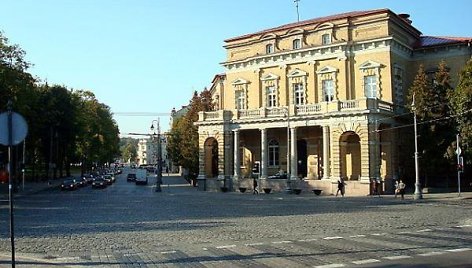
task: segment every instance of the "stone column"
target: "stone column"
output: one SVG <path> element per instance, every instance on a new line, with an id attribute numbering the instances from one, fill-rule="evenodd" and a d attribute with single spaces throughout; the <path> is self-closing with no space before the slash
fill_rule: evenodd
<path id="1" fill-rule="evenodd" d="M 323 178 L 321 179 L 329 179 L 330 175 L 330 150 L 329 127 L 327 126 L 323 126 Z"/>
<path id="2" fill-rule="evenodd" d="M 237 130 L 233 130 L 234 136 L 234 170 L 233 181 L 235 181 L 235 182 L 240 179 L 241 175 L 240 174 L 240 140 L 239 129 L 235 129 Z"/>
<path id="3" fill-rule="evenodd" d="M 291 135 L 290 133 L 291 139 L 291 179 L 294 180 L 298 179 L 298 168 L 297 145 L 297 140 L 296 127 L 291 127 L 290 129 Z"/>
<path id="4" fill-rule="evenodd" d="M 267 148 L 268 144 L 267 139 L 267 129 L 260 129 L 261 133 L 261 179 L 265 179 L 268 177 L 267 174 L 268 159 L 267 158 Z"/>

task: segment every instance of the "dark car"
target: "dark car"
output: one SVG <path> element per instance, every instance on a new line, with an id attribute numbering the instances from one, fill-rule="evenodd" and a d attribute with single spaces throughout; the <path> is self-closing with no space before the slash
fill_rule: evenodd
<path id="1" fill-rule="evenodd" d="M 109 185 L 111 185 L 113 183 L 113 179 L 111 175 L 107 174 L 103 175 L 102 176 L 104 181 Z"/>
<path id="2" fill-rule="evenodd" d="M 93 182 L 94 176 L 95 175 L 90 174 L 86 174 L 81 178 L 83 178 L 88 182 L 86 183 L 91 184 Z"/>
<path id="3" fill-rule="evenodd" d="M 134 173 L 129 173 L 127 176 L 127 181 L 132 181 L 132 182 L 136 181 L 136 174 Z"/>
<path id="4" fill-rule="evenodd" d="M 92 183 L 92 187 L 95 188 L 103 188 L 107 187 L 107 183 L 104 179 L 100 178 L 96 178 Z"/>
<path id="5" fill-rule="evenodd" d="M 83 178 L 79 178 L 75 179 L 75 181 L 78 187 L 83 187 L 88 185 L 88 183 L 87 179 L 86 179 L 82 177 Z"/>
<path id="6" fill-rule="evenodd" d="M 75 180 L 73 179 L 66 179 L 68 180 L 64 180 L 61 184 L 61 190 L 73 190 L 77 189 L 78 186 L 77 185 Z"/>

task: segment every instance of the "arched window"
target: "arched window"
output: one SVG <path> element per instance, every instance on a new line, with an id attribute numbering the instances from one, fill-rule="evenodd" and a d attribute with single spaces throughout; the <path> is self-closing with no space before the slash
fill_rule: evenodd
<path id="1" fill-rule="evenodd" d="M 266 54 L 270 54 L 274 52 L 274 48 L 273 44 L 267 44 L 266 47 Z"/>
<path id="2" fill-rule="evenodd" d="M 275 140 L 271 140 L 268 145 L 269 156 L 268 159 L 268 165 L 273 167 L 279 165 L 279 143 Z"/>

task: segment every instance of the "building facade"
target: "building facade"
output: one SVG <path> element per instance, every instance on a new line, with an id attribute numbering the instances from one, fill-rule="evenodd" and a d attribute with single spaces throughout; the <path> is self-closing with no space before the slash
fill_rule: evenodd
<path id="1" fill-rule="evenodd" d="M 251 177 L 258 176 L 261 186 L 277 190 L 299 188 L 304 190 L 321 189 L 325 195 L 335 193 L 338 179 L 343 178 L 346 184 L 346 192 L 352 195 L 369 195 L 372 179 L 381 179 L 385 192 L 392 192 L 395 178 L 411 175 L 404 172 L 413 158 L 404 159 L 400 154 L 405 148 L 414 146 L 403 139 L 397 127 L 405 124 L 400 115 L 408 113 L 406 96 L 421 63 L 433 75 L 440 61 L 444 60 L 450 69 L 453 87 L 457 82 L 459 71 L 471 57 L 471 38 L 452 38 L 425 36 L 413 26 L 408 14 L 396 14 L 388 9 L 346 13 L 289 24 L 262 31 L 225 40 L 227 59 L 222 63 L 226 72 L 215 76 L 210 89 L 217 108 L 211 112 L 201 112 L 197 124 L 199 128 L 200 164 L 199 187 L 204 190 L 216 190 L 223 186 L 233 190 L 239 187 L 252 187 Z M 287 178 L 273 177 L 275 173 L 288 174 Z"/>

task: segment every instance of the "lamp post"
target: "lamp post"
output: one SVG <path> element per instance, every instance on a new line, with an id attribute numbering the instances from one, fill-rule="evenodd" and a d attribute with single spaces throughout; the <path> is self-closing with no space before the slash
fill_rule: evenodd
<path id="1" fill-rule="evenodd" d="M 418 154 L 417 133 L 417 120 L 415 102 L 415 96 L 413 93 L 412 111 L 413 109 L 414 117 L 414 133 L 415 151 L 414 155 L 415 163 L 415 186 L 414 199 L 417 200 L 422 199 L 422 195 L 420 186 L 419 173 Z"/>
<path id="2" fill-rule="evenodd" d="M 158 120 L 153 120 L 150 128 L 152 132 L 154 129 L 154 122 L 157 122 L 156 127 L 157 125 L 157 137 L 158 141 L 157 156 L 157 165 L 156 188 L 156 192 L 161 192 L 162 176 L 162 159 L 161 154 L 162 154 L 161 150 L 161 146 L 160 127 L 160 122 L 158 117 Z M 155 131 L 154 134 L 155 136 Z"/>

